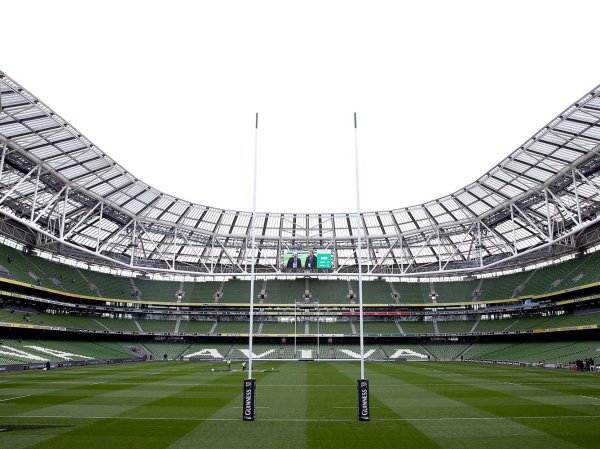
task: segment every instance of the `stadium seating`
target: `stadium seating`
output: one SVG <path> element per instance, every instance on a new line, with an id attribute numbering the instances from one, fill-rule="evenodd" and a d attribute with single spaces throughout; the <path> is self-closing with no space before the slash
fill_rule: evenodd
<path id="1" fill-rule="evenodd" d="M 399 320 L 398 322 L 402 329 L 405 334 L 433 334 L 434 330 L 433 321 L 415 321 Z"/>
<path id="2" fill-rule="evenodd" d="M 347 281 L 322 280 L 320 279 L 310 279 L 309 284 L 309 288 L 312 302 L 318 302 L 321 304 L 348 304 L 351 302 L 348 298 L 349 290 Z"/>
<path id="3" fill-rule="evenodd" d="M 529 272 L 520 272 L 496 277 L 488 277 L 484 278 L 479 291 L 479 300 L 489 300 L 508 299 L 514 296 L 519 296 L 518 289 L 527 279 L 532 274 Z"/>
<path id="4" fill-rule="evenodd" d="M 495 343 L 473 344 L 464 354 L 464 358 L 468 360 L 485 360 L 508 361 L 534 363 L 542 362 L 549 363 L 568 364 L 577 359 L 583 359 L 588 357 L 597 358 L 600 345 L 597 341 L 581 341 L 577 342 L 569 341 L 563 342 L 533 343 Z"/>
<path id="5" fill-rule="evenodd" d="M 276 303 L 291 304 L 302 301 L 304 297 L 305 284 L 305 280 L 295 280 L 291 281 L 277 280 L 268 280 L 266 283 L 266 297 L 263 303 L 278 304 Z M 260 293 L 260 288 L 254 290 Z"/>
<path id="6" fill-rule="evenodd" d="M 180 322 L 179 333 L 189 334 L 198 333 L 209 333 L 215 325 L 215 321 L 210 320 L 208 321 L 192 319 L 188 320 L 183 318 Z"/>
<path id="7" fill-rule="evenodd" d="M 229 357 L 234 346 L 230 343 L 219 343 L 207 342 L 205 343 L 196 343 L 191 345 L 180 354 L 184 359 L 204 359 L 208 360 L 217 358 L 217 359 Z"/>
<path id="8" fill-rule="evenodd" d="M 271 334 L 290 335 L 294 335 L 295 333 L 304 334 L 305 332 L 305 322 L 303 321 L 297 323 L 291 322 L 269 321 L 264 321 L 262 324 L 261 334 Z"/>
<path id="9" fill-rule="evenodd" d="M 394 304 L 395 302 L 392 296 L 391 284 L 382 280 L 363 282 L 363 302 L 370 304 Z M 355 296 L 355 302 L 358 302 L 359 286 L 357 281 L 353 280 L 351 283 L 352 289 Z"/>
<path id="10" fill-rule="evenodd" d="M 54 314 L 39 312 L 25 312 L 14 310 L 0 310 L 0 322 L 5 321 L 14 323 L 56 327 L 74 329 L 79 329 L 102 330 L 102 327 L 91 317 L 74 315 L 60 314 Z"/>
<path id="11" fill-rule="evenodd" d="M 578 267 L 578 269 L 569 276 L 559 287 L 559 289 L 568 289 L 587 284 L 598 282 L 600 282 L 600 271 L 598 268 L 600 265 L 600 252 L 595 252 L 586 256 Z"/>
<path id="12" fill-rule="evenodd" d="M 33 257 L 24 255 L 20 250 L 4 245 L 0 245 L 0 263 L 10 275 L 14 279 L 25 283 L 42 286 L 49 288 L 53 288 L 53 284 L 51 284 L 47 278 L 47 274 L 42 271 L 37 265 L 33 263 Z"/>
<path id="13" fill-rule="evenodd" d="M 476 321 L 470 320 L 458 320 L 444 321 L 438 320 L 437 323 L 439 333 L 469 333 Z"/>
<path id="14" fill-rule="evenodd" d="M 350 323 L 347 321 L 328 322 L 320 321 L 317 326 L 317 321 L 309 321 L 309 334 L 337 334 L 352 335 L 353 333 Z"/>
<path id="15" fill-rule="evenodd" d="M 431 354 L 435 361 L 449 361 L 458 360 L 461 354 L 465 352 L 469 348 L 470 344 L 448 343 L 427 343 L 422 345 L 425 350 L 430 354 Z"/>
<path id="16" fill-rule="evenodd" d="M 493 332 L 500 332 L 507 331 L 519 320 L 515 319 L 504 319 L 500 320 L 480 320 L 474 330 L 474 332 L 478 333 Z"/>
<path id="17" fill-rule="evenodd" d="M 585 325 L 600 324 L 600 312 L 596 311 L 591 311 L 586 313 L 582 312 L 574 314 L 566 314 L 549 316 L 544 324 L 543 328 L 551 328 L 572 326 Z"/>
<path id="18" fill-rule="evenodd" d="M 150 333 L 175 333 L 176 320 L 165 320 L 149 319 L 144 320 L 136 320 L 142 329 L 143 332 Z"/>
<path id="19" fill-rule="evenodd" d="M 0 309 L 0 322 L 25 324 L 107 332 L 150 333 L 176 333 L 176 320 L 154 319 L 133 319 L 37 312 L 25 312 L 8 309 Z M 495 320 L 437 320 L 437 334 L 446 334 L 520 332 L 527 332 L 536 329 L 546 329 L 588 325 L 600 325 L 600 312 L 593 310 L 587 313 L 553 315 Z M 307 321 L 300 315 L 295 326 L 294 321 L 256 320 L 254 330 L 256 334 L 293 335 L 296 331 L 298 335 L 311 334 L 337 334 L 352 335 L 358 334 L 359 328 L 358 320 L 353 322 L 342 320 L 325 322 L 322 318 L 317 329 L 317 321 L 308 321 L 308 332 L 306 327 Z M 436 334 L 433 321 L 413 320 L 404 320 L 394 321 L 378 321 L 368 320 L 364 322 L 364 334 Z M 182 318 L 177 333 L 185 334 L 204 333 L 248 333 L 248 321 L 222 321 L 216 325 L 215 321 Z"/>
<path id="20" fill-rule="evenodd" d="M 137 333 L 141 331 L 135 324 L 134 320 L 125 318 L 121 319 L 115 318 L 95 318 L 95 320 L 109 331 L 118 332 Z"/>
<path id="21" fill-rule="evenodd" d="M 48 360 L 54 362 L 73 360 L 87 361 L 109 359 L 141 358 L 150 354 L 150 359 L 161 360 L 166 359 L 221 359 L 226 358 L 243 359 L 248 357 L 248 346 L 243 344 L 217 343 L 208 342 L 198 343 L 148 342 L 143 343 L 99 341 L 95 342 L 63 340 L 25 339 L 5 339 L 0 342 L 0 364 L 12 364 L 43 363 Z M 596 358 L 600 348 L 600 342 L 590 341 L 572 341 L 529 343 L 518 342 L 496 343 L 408 343 L 402 342 L 379 345 L 375 344 L 366 344 L 364 348 L 365 359 L 400 359 L 410 361 L 455 361 L 463 359 L 467 361 L 501 361 L 533 363 L 569 364 L 577 359 Z M 298 341 L 296 345 L 291 339 L 286 345 L 259 343 L 253 345 L 253 359 L 286 359 L 309 358 L 332 359 L 360 359 L 359 344 L 308 344 Z"/>
<path id="22" fill-rule="evenodd" d="M 106 298 L 121 299 L 135 299 L 132 293 L 134 289 L 132 283 L 131 279 L 91 270 L 80 270 L 81 272 L 89 281 L 95 285 L 100 292 L 102 297 Z"/>
<path id="23" fill-rule="evenodd" d="M 214 332 L 214 333 L 219 334 L 249 334 L 249 321 L 219 321 Z M 258 330 L 259 323 L 255 322 L 253 329 L 256 334 Z"/>
<path id="24" fill-rule="evenodd" d="M 386 344 L 380 345 L 381 349 L 387 358 L 394 358 L 405 359 L 408 361 L 425 361 L 433 359 L 430 355 L 421 344 L 399 342 L 396 344 Z"/>
<path id="25" fill-rule="evenodd" d="M 135 347 L 135 343 L 107 342 L 93 342 L 62 340 L 25 339 L 21 340 L 13 339 L 4 339 L 0 347 L 0 364 L 41 363 L 46 361 L 61 362 L 72 360 L 85 361 L 108 359 L 124 359 L 138 357 L 130 348 Z"/>
<path id="26" fill-rule="evenodd" d="M 308 359 L 317 359 L 315 358 L 325 359 L 332 358 L 330 350 L 328 345 L 307 344 L 299 342 L 295 345 L 291 342 L 288 342 L 284 348 L 283 356 L 279 358 L 290 359 L 299 359 L 303 358 Z"/>
<path id="27" fill-rule="evenodd" d="M 254 359 L 276 359 L 280 358 L 281 352 L 281 345 L 277 344 L 254 344 L 252 350 Z M 234 345 L 227 357 L 236 358 L 247 358 L 249 353 L 248 345 Z"/>
<path id="28" fill-rule="evenodd" d="M 154 359 L 161 360 L 173 360 L 178 359 L 187 351 L 188 351 L 191 345 L 183 343 L 168 343 L 148 342 L 141 344 L 149 351 L 154 355 Z M 164 356 L 167 355 L 166 359 Z"/>
<path id="29" fill-rule="evenodd" d="M 27 317 L 28 313 L 14 310 L 10 309 L 0 309 L 0 322 L 14 323 L 25 324 L 28 322 Z"/>
<path id="30" fill-rule="evenodd" d="M 393 285 L 396 291 L 399 295 L 399 300 L 401 304 L 414 303 L 426 303 L 431 302 L 430 294 L 431 292 L 431 288 L 429 282 L 394 282 Z"/>
<path id="31" fill-rule="evenodd" d="M 181 302 L 192 303 L 213 303 L 215 295 L 219 289 L 221 284 L 220 282 L 185 282 L 183 288 L 184 294 Z"/>
<path id="32" fill-rule="evenodd" d="M 41 257 L 29 256 L 29 259 L 44 272 L 47 282 L 45 286 L 49 288 L 66 291 L 71 293 L 89 296 L 99 296 L 96 290 L 81 275 L 78 269 L 67 265 L 57 263 Z"/>
<path id="33" fill-rule="evenodd" d="M 181 291 L 179 282 L 167 281 L 161 281 L 137 278 L 133 280 L 140 293 L 140 299 L 150 301 L 168 301 L 177 302 L 178 298 L 177 293 Z"/>
<path id="34" fill-rule="evenodd" d="M 355 344 L 337 344 L 333 346 L 335 359 L 360 359 L 360 346 Z M 365 359 L 382 359 L 387 357 L 385 353 L 379 345 L 364 345 L 364 355 Z"/>
<path id="35" fill-rule="evenodd" d="M 391 294 L 393 290 L 399 294 L 399 304 L 422 303 L 432 303 L 431 292 L 437 293 L 436 302 L 470 302 L 474 300 L 498 300 L 521 296 L 536 295 L 573 288 L 600 281 L 600 251 L 577 258 L 533 270 L 486 278 L 447 282 L 406 282 L 367 281 L 363 283 L 363 301 L 368 304 L 393 304 L 397 302 Z M 91 270 L 76 268 L 40 257 L 24 254 L 20 251 L 7 245 L 0 245 L 0 277 L 4 276 L 30 284 L 82 295 L 124 300 L 136 298 L 132 291 L 137 290 L 142 301 L 214 303 L 216 292 L 220 290 L 222 282 L 180 282 L 139 278 L 128 278 Z M 327 304 L 338 303 L 344 304 L 358 301 L 358 286 L 356 280 L 324 280 L 312 278 L 308 282 L 312 302 Z M 302 301 L 306 284 L 304 279 L 294 280 L 258 280 L 254 286 L 257 298 L 262 288 L 266 288 L 267 297 L 262 301 L 267 304 L 292 304 L 297 301 Z M 249 303 L 250 281 L 230 280 L 223 283 L 221 303 Z M 354 301 L 347 298 L 351 289 L 354 294 Z M 182 297 L 178 298 L 177 292 L 182 292 Z"/>
<path id="36" fill-rule="evenodd" d="M 437 295 L 436 299 L 438 303 L 455 302 L 468 302 L 473 300 L 473 294 L 476 289 L 479 282 L 478 280 L 472 280 L 466 281 L 445 282 L 433 282 L 433 289 Z"/>
<path id="37" fill-rule="evenodd" d="M 364 332 L 367 334 L 400 334 L 400 331 L 395 321 L 364 321 Z M 356 323 L 356 327 L 358 328 L 358 323 Z"/>
<path id="38" fill-rule="evenodd" d="M 250 295 L 251 283 L 248 281 L 234 280 L 230 280 L 225 282 L 223 288 L 223 298 L 218 302 L 225 303 L 250 303 Z M 257 296 L 258 292 L 255 287 L 255 293 Z"/>

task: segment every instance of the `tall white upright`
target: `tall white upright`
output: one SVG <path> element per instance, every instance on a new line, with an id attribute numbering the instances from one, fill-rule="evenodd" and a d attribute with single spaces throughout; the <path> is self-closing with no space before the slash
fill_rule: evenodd
<path id="1" fill-rule="evenodd" d="M 258 126 L 258 113 L 256 113 L 255 124 L 254 158 L 253 183 L 253 210 L 252 208 L 251 245 L 250 253 L 251 259 L 251 274 L 250 297 L 249 343 L 249 353 L 248 374 L 248 378 L 252 379 L 253 331 L 254 296 L 255 276 L 255 262 L 256 258 L 255 254 L 256 228 L 256 197 L 257 175 L 257 148 Z"/>
<path id="2" fill-rule="evenodd" d="M 248 363 L 248 378 L 244 382 L 243 409 L 243 420 L 251 421 L 255 419 L 255 381 L 252 377 L 253 365 L 253 339 L 254 307 L 255 264 L 256 256 L 255 252 L 256 230 L 256 197 L 257 175 L 257 148 L 258 126 L 258 113 L 256 113 L 255 126 L 254 159 L 253 188 L 253 201 L 251 229 L 251 247 L 249 252 L 251 259 L 251 272 L 250 295 L 249 340 Z"/>
<path id="3" fill-rule="evenodd" d="M 359 330 L 360 352 L 360 379 L 358 379 L 358 420 L 363 421 L 369 421 L 370 417 L 368 380 L 365 379 L 364 356 L 364 332 L 363 319 L 364 315 L 363 310 L 362 277 L 362 236 L 363 230 L 360 203 L 359 160 L 357 125 L 357 116 L 355 111 L 354 116 L 355 160 L 356 198 L 357 216 L 357 245 L 356 252 L 358 268 L 358 280 L 359 288 L 358 292 L 359 300 Z"/>

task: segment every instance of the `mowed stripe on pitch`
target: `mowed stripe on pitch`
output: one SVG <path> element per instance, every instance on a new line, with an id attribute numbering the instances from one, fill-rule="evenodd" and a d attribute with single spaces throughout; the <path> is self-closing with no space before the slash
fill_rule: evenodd
<path id="1" fill-rule="evenodd" d="M 544 443 L 546 447 L 594 447 L 593 439 L 588 438 L 595 431 L 596 423 L 595 419 L 575 420 L 530 419 L 522 418 L 528 416 L 589 416 L 591 412 L 584 413 L 580 410 L 558 406 L 515 395 L 513 387 L 490 382 L 487 386 L 470 386 L 470 376 L 463 372 L 461 377 L 447 376 L 448 372 L 455 374 L 455 369 L 450 365 L 442 365 L 439 369 L 428 370 L 426 365 L 407 365 L 400 367 L 392 365 L 376 365 L 378 371 L 401 370 L 406 378 L 417 378 L 419 382 L 417 394 L 408 401 L 413 407 L 424 407 L 424 412 L 431 415 L 441 411 L 456 413 L 467 413 L 471 416 L 479 414 L 488 417 L 498 417 L 504 420 L 487 426 L 486 421 L 474 428 L 465 423 L 462 433 L 470 440 L 480 440 L 480 446 L 487 446 L 494 440 L 494 447 L 502 447 L 503 441 L 507 448 L 512 444 L 515 436 L 519 437 L 524 448 Z M 453 438 L 445 425 L 433 425 L 424 421 L 424 430 L 431 435 L 440 434 L 442 439 Z M 455 381 L 455 386 L 433 386 L 436 382 L 450 377 Z M 514 381 L 519 382 L 519 371 L 514 370 Z M 544 392 L 540 392 L 540 397 L 544 396 Z M 549 396 L 554 393 L 546 392 Z"/>
<path id="2" fill-rule="evenodd" d="M 249 423 L 241 420 L 242 373 L 210 373 L 208 362 L 160 362 L 150 364 L 127 365 L 123 370 L 86 369 L 86 373 L 68 370 L 10 375 L 0 385 L 0 397 L 9 398 L 29 394 L 33 396 L 0 403 L 0 423 L 62 424 L 71 427 L 0 433 L 0 446 L 17 449 L 78 447 L 111 449 L 143 447 L 151 449 L 201 447 L 222 448 L 281 447 L 318 449 L 327 447 L 368 448 L 404 447 L 461 449 L 533 447 L 557 448 L 592 447 L 582 440 L 597 441 L 598 402 L 581 396 L 598 397 L 598 378 L 543 371 L 432 363 L 367 363 L 367 376 L 371 383 L 372 423 L 359 423 L 355 421 L 357 400 L 356 379 L 360 376 L 358 363 L 263 363 L 268 368 L 279 366 L 282 372 L 257 374 L 257 421 Z M 46 385 L 28 385 L 26 380 L 47 380 Z M 60 384 L 68 379 L 78 384 Z M 573 383 L 572 391 L 567 387 L 570 379 Z M 494 405 L 504 410 L 492 410 Z"/>
<path id="3" fill-rule="evenodd" d="M 128 439 L 134 434 L 138 441 L 148 441 L 145 447 L 165 448 L 195 425 L 191 423 L 171 423 L 164 424 L 157 422 L 152 425 L 128 425 L 126 420 L 122 420 L 116 415 L 132 409 L 143 409 L 146 404 L 180 392 L 184 387 L 166 387 L 158 385 L 160 381 L 154 376 L 150 378 L 143 375 L 144 371 L 150 367 L 140 366 L 140 370 L 111 373 L 110 376 L 118 380 L 135 378 L 139 381 L 131 385 L 111 385 L 109 381 L 97 386 L 78 385 L 76 388 L 82 396 L 79 400 L 60 403 L 49 407 L 38 407 L 36 412 L 30 411 L 25 414 L 69 417 L 73 418 L 74 426 L 57 429 L 33 447 L 84 447 L 88 448 L 103 447 L 136 447 Z M 78 416 L 92 415 L 90 411 L 104 418 L 94 422 L 78 422 Z M 185 373 L 169 373 L 169 377 L 179 375 L 190 375 Z M 63 389 L 63 394 L 69 394 L 72 387 Z M 204 381 L 211 381 L 208 377 Z M 147 394 L 150 389 L 152 394 Z M 86 373 L 80 375 L 85 377 Z"/>
<path id="4" fill-rule="evenodd" d="M 357 381 L 360 376 L 359 365 L 355 363 L 349 364 L 327 362 L 311 366 L 311 368 L 327 374 L 327 379 L 337 384 L 346 384 L 347 388 L 342 391 L 338 389 L 309 389 L 308 418 L 314 420 L 308 423 L 307 448 L 320 447 L 335 447 L 359 449 L 367 447 L 384 447 L 403 448 L 436 449 L 441 447 L 409 421 L 398 419 L 399 415 L 395 411 L 388 407 L 374 395 L 370 394 L 370 405 L 374 407 L 371 411 L 372 422 L 357 422 L 358 413 L 357 406 L 358 402 Z M 343 419 L 336 426 L 336 431 L 331 430 L 332 425 L 327 419 Z M 323 381 L 315 378 L 314 383 Z M 353 406 L 353 410 L 349 408 L 338 408 Z"/>

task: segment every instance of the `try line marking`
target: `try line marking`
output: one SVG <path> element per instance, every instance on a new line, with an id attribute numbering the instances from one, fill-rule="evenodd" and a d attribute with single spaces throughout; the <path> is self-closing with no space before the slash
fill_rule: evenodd
<path id="1" fill-rule="evenodd" d="M 600 398 L 593 397 L 582 395 L 580 396 L 586 398 L 600 401 Z"/>
<path id="2" fill-rule="evenodd" d="M 335 406 L 332 408 L 339 409 L 355 409 L 358 407 L 356 406 Z M 371 410 L 372 409 L 380 408 L 378 406 L 370 406 Z"/>
<path id="3" fill-rule="evenodd" d="M 213 418 L 209 417 L 205 418 L 181 417 L 138 417 L 116 416 L 79 416 L 57 415 L 0 415 L 0 418 L 31 419 L 67 419 L 100 420 L 108 419 L 121 420 L 146 421 L 158 420 L 167 421 L 240 421 L 240 418 Z M 562 416 L 528 416 L 486 417 L 452 417 L 430 418 L 383 418 L 371 420 L 380 422 L 391 421 L 419 422 L 426 421 L 488 421 L 514 419 L 529 419 L 533 420 L 544 419 L 599 419 L 600 415 L 566 415 Z M 263 418 L 259 421 L 272 422 L 357 422 L 356 419 L 344 419 L 298 418 Z"/>
<path id="4" fill-rule="evenodd" d="M 260 409 L 267 409 L 272 407 L 266 406 L 255 406 L 255 408 Z M 231 408 L 239 409 L 243 409 L 243 407 L 239 406 L 234 406 Z"/>
<path id="5" fill-rule="evenodd" d="M 15 397 L 3 399 L 0 399 L 0 402 L 8 401 L 21 398 L 32 396 L 32 394 L 28 394 L 30 395 L 26 395 Z"/>

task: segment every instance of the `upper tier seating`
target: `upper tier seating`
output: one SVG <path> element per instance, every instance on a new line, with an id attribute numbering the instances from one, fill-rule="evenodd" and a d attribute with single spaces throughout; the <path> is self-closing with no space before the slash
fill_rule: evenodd
<path id="1" fill-rule="evenodd" d="M 394 304 L 395 302 L 392 296 L 392 292 L 391 283 L 380 280 L 363 282 L 363 302 L 369 304 Z M 358 281 L 352 279 L 351 286 L 355 297 L 354 302 L 359 303 L 359 288 Z"/>
<path id="2" fill-rule="evenodd" d="M 250 303 L 250 297 L 251 283 L 248 281 L 234 280 L 230 280 L 225 282 L 223 288 L 223 296 L 219 302 L 224 303 Z M 255 296 L 258 292 L 255 284 Z M 256 302 L 256 295 L 255 300 Z"/>
<path id="3" fill-rule="evenodd" d="M 348 299 L 349 289 L 347 281 L 310 279 L 309 283 L 309 287 L 311 298 L 311 302 L 317 302 L 325 304 L 349 304 L 350 300 Z"/>
<path id="4" fill-rule="evenodd" d="M 266 291 L 266 297 L 263 303 L 274 304 L 278 303 L 291 304 L 300 301 L 304 298 L 305 285 L 305 281 L 303 280 L 294 280 L 290 281 L 278 280 L 269 280 L 265 283 Z M 255 292 L 260 293 L 261 288 L 255 288 Z M 261 286 L 263 282 L 257 282 L 257 285 Z"/>
<path id="5" fill-rule="evenodd" d="M 250 300 L 250 282 L 239 280 L 200 282 L 180 282 L 164 280 L 152 280 L 138 277 L 130 278 L 65 265 L 43 258 L 25 254 L 9 246 L 0 245 L 0 277 L 13 279 L 35 286 L 64 291 L 73 294 L 113 299 L 170 302 L 210 303 L 214 302 L 247 304 Z M 580 287 L 592 283 L 600 282 L 600 251 L 585 256 L 534 270 L 487 278 L 453 281 L 410 282 L 404 281 L 387 282 L 380 280 L 363 282 L 363 302 L 367 304 L 390 304 L 433 303 L 443 303 L 497 300 L 536 295 Z M 259 280 L 255 281 L 254 302 L 269 304 L 293 304 L 297 302 L 328 304 L 358 304 L 359 287 L 356 280 L 324 280 L 313 277 L 309 279 L 285 280 Z M 263 300 L 258 297 L 263 288 L 267 294 Z M 311 300 L 305 300 L 304 294 L 308 288 Z"/>
<path id="6" fill-rule="evenodd" d="M 189 303 L 211 303 L 215 301 L 215 296 L 221 284 L 220 282 L 215 282 L 212 281 L 208 282 L 184 282 L 182 302 Z"/>

